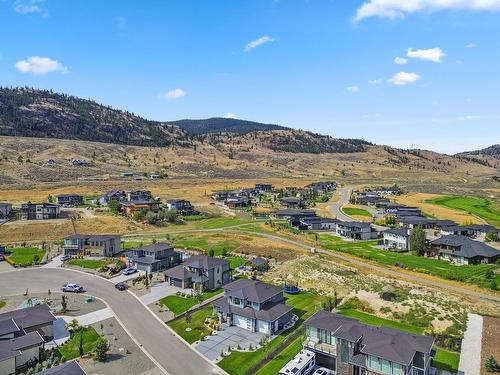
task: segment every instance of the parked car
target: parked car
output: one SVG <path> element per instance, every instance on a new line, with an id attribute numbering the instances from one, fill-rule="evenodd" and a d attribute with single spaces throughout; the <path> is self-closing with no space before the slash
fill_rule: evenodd
<path id="1" fill-rule="evenodd" d="M 64 255 L 60 257 L 61 261 L 63 261 L 63 262 L 71 259 L 72 258 L 68 255 Z"/>
<path id="2" fill-rule="evenodd" d="M 333 373 L 332 371 L 328 369 L 323 367 L 318 367 L 313 374 L 314 375 L 332 375 Z"/>
<path id="3" fill-rule="evenodd" d="M 127 285 L 124 283 L 120 282 L 120 283 L 115 284 L 115 288 L 121 291 L 123 291 L 127 290 Z"/>
<path id="4" fill-rule="evenodd" d="M 66 284 L 62 286 L 62 291 L 65 292 L 69 292 L 80 293 L 84 291 L 82 287 L 77 284 L 71 283 L 70 284 Z"/>
<path id="5" fill-rule="evenodd" d="M 129 275 L 134 273 L 137 272 L 137 269 L 132 267 L 127 267 L 129 268 L 125 268 L 122 272 L 123 275 Z"/>

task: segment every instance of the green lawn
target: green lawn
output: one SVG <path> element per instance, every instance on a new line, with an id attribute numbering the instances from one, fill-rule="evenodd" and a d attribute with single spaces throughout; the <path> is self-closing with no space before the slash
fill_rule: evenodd
<path id="1" fill-rule="evenodd" d="M 185 248 L 197 250 L 201 251 L 208 254 L 209 250 L 213 250 L 215 256 L 221 256 L 223 250 L 230 252 L 234 251 L 240 244 L 237 240 L 232 240 L 222 239 L 218 241 L 210 241 L 210 237 L 194 237 L 191 235 L 178 235 L 173 238 L 173 246 L 177 248 Z"/>
<path id="2" fill-rule="evenodd" d="M 316 311 L 323 298 L 313 293 L 303 292 L 296 295 L 285 294 L 287 304 L 293 307 L 293 313 L 299 317 L 299 320 L 295 326 L 279 335 L 271 341 L 268 345 L 270 345 L 269 349 L 270 353 L 282 343 L 292 334 L 297 330 L 301 328 L 303 322 Z M 243 375 L 265 358 L 265 350 L 261 348 L 253 352 L 234 352 L 220 361 L 218 365 L 227 372 L 232 375 Z"/>
<path id="3" fill-rule="evenodd" d="M 372 218 L 372 214 L 366 210 L 358 208 L 348 207 L 343 207 L 342 210 L 346 215 L 353 216 L 361 216 L 365 217 Z"/>
<path id="4" fill-rule="evenodd" d="M 0 309 L 3 308 L 6 304 L 6 302 L 4 301 L 0 301 Z"/>
<path id="5" fill-rule="evenodd" d="M 34 262 L 35 255 L 38 255 L 38 262 L 41 262 L 45 254 L 45 250 L 43 250 L 37 247 L 21 247 L 19 248 L 14 248 L 8 249 L 12 254 L 7 257 L 9 261 L 15 265 L 20 266 L 31 266 Z"/>
<path id="6" fill-rule="evenodd" d="M 58 350 L 64 356 L 66 360 L 70 360 L 79 357 L 79 350 L 80 332 L 78 332 L 69 340 L 65 343 L 60 346 Z M 88 327 L 83 329 L 83 348 L 84 354 L 92 351 L 96 340 L 100 337 L 93 327 Z"/>
<path id="7" fill-rule="evenodd" d="M 247 261 L 245 258 L 241 257 L 226 257 L 225 259 L 229 261 L 230 261 L 230 265 L 231 269 L 234 269 L 247 263 Z"/>
<path id="8" fill-rule="evenodd" d="M 302 348 L 302 337 L 298 337 L 286 348 L 282 352 L 277 355 L 269 362 L 259 370 L 256 373 L 256 375 L 276 375 L 281 368 L 282 368 L 299 353 Z"/>
<path id="9" fill-rule="evenodd" d="M 492 205 L 492 202 L 486 199 L 478 197 L 458 196 L 445 196 L 433 199 L 426 200 L 426 202 L 464 211 L 475 215 L 484 219 L 493 225 L 499 227 L 500 225 L 500 210 Z"/>
<path id="10" fill-rule="evenodd" d="M 122 246 L 123 250 L 128 250 L 138 248 L 145 244 L 148 244 L 149 242 L 148 243 L 144 243 L 137 241 L 125 241 L 127 242 L 123 242 Z"/>
<path id="11" fill-rule="evenodd" d="M 84 268 L 92 269 L 96 270 L 108 264 L 110 262 L 102 259 L 72 259 L 66 262 L 66 263 L 70 265 L 76 266 Z"/>
<path id="12" fill-rule="evenodd" d="M 424 328 L 406 324 L 405 324 L 390 320 L 381 318 L 359 311 L 348 309 L 340 309 L 339 314 L 355 318 L 364 323 L 369 325 L 380 326 L 397 329 L 403 331 L 421 335 L 423 334 Z M 439 347 L 435 347 L 436 351 L 436 355 L 433 363 L 436 368 L 457 372 L 458 368 L 458 364 L 460 356 L 459 353 L 450 351 Z"/>
<path id="13" fill-rule="evenodd" d="M 425 273 L 446 279 L 455 280 L 475 284 L 481 287 L 487 288 L 491 288 L 493 279 L 497 286 L 500 286 L 500 274 L 493 275 L 493 278 L 487 278 L 488 271 L 494 271 L 500 267 L 499 265 L 493 264 L 467 265 L 457 266 L 445 261 L 418 256 L 411 252 L 405 253 L 401 253 L 385 250 L 381 250 L 374 248 L 378 241 L 347 242 L 328 234 L 318 234 L 318 240 L 322 247 L 328 249 L 346 253 L 376 262 L 381 264 L 393 266 L 397 263 L 401 264 L 407 269 L 418 272 Z"/>
<path id="14" fill-rule="evenodd" d="M 183 313 L 189 309 L 193 307 L 198 303 L 195 298 L 190 296 L 186 297 L 175 295 L 171 295 L 163 298 L 159 301 L 162 305 L 166 307 L 171 311 L 177 316 Z M 202 295 L 204 301 L 217 295 L 223 292 L 221 288 L 219 288 L 212 291 L 204 292 Z"/>
<path id="15" fill-rule="evenodd" d="M 189 343 L 193 343 L 199 340 L 203 337 L 210 334 L 210 330 L 204 324 L 205 319 L 210 316 L 213 312 L 213 307 L 210 305 L 202 309 L 195 312 L 191 315 L 191 321 L 188 325 L 185 318 L 169 322 L 168 325 L 172 329 Z M 186 328 L 191 328 L 191 331 L 186 331 Z"/>
<path id="16" fill-rule="evenodd" d="M 236 217 L 231 217 L 225 216 L 223 217 L 217 217 L 200 220 L 194 221 L 193 224 L 199 229 L 210 229 L 228 227 L 243 224 L 250 223 L 254 221 L 250 219 L 243 219 Z"/>

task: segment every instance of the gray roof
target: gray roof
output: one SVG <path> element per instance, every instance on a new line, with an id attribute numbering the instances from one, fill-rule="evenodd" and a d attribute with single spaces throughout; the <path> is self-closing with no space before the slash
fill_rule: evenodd
<path id="1" fill-rule="evenodd" d="M 186 280 L 190 278 L 194 275 L 194 273 L 189 271 L 183 264 L 176 266 L 165 271 L 164 274 L 168 277 L 175 279 L 184 280 Z"/>
<path id="2" fill-rule="evenodd" d="M 212 269 L 222 265 L 229 265 L 229 261 L 225 259 L 209 257 L 204 255 L 194 255 L 186 260 L 183 265 L 194 268 Z"/>
<path id="3" fill-rule="evenodd" d="M 275 216 L 276 215 L 287 216 L 295 216 L 312 217 L 316 215 L 314 210 L 307 210 L 287 209 L 281 209 L 283 210 L 278 210 L 274 211 Z"/>
<path id="4" fill-rule="evenodd" d="M 392 234 L 398 236 L 405 237 L 409 237 L 410 235 L 408 229 L 404 228 L 393 228 L 385 231 L 382 233 Z"/>
<path id="5" fill-rule="evenodd" d="M 81 239 L 85 240 L 86 239 L 90 239 L 95 241 L 102 240 L 115 239 L 113 238 L 121 237 L 120 235 L 112 234 L 97 235 L 83 234 L 74 234 L 66 237 L 64 238 L 68 240 L 73 239 Z"/>
<path id="6" fill-rule="evenodd" d="M 165 250 L 172 250 L 173 252 L 173 248 L 170 243 L 164 242 L 160 242 L 162 243 L 156 243 L 148 245 L 135 249 L 133 250 L 140 250 L 144 251 L 157 252 Z"/>
<path id="7" fill-rule="evenodd" d="M 320 311 L 316 313 L 304 323 L 307 326 L 311 326 L 330 331 L 336 337 L 344 339 L 353 342 L 357 342 L 361 339 L 361 352 L 365 354 L 377 356 L 392 361 L 407 365 L 411 362 L 416 352 L 430 354 L 434 341 L 433 336 L 424 336 L 412 334 L 389 328 L 371 326 L 361 323 L 355 319 L 332 313 L 325 311 Z"/>
<path id="8" fill-rule="evenodd" d="M 40 375 L 86 375 L 86 373 L 82 368 L 77 361 L 71 361 L 61 365 L 45 370 L 39 373 L 36 374 Z"/>
<path id="9" fill-rule="evenodd" d="M 339 226 L 346 227 L 363 228 L 371 228 L 371 224 L 367 222 L 360 222 L 356 221 L 348 222 L 340 222 L 339 220 L 338 224 Z"/>
<path id="10" fill-rule="evenodd" d="M 14 320 L 17 326 L 21 327 L 25 329 L 31 327 L 39 325 L 43 325 L 57 320 L 51 312 L 49 307 L 45 304 L 35 306 L 26 308 L 12 311 L 0 314 L 0 321 L 9 320 Z"/>
<path id="11" fill-rule="evenodd" d="M 334 223 L 339 222 L 339 220 L 331 218 L 314 216 L 312 217 L 305 217 L 300 219 L 300 221 L 306 224 L 323 223 Z"/>
<path id="12" fill-rule="evenodd" d="M 236 297 L 242 299 L 247 299 L 252 302 L 261 303 L 265 302 L 270 298 L 278 294 L 283 292 L 283 288 L 274 285 L 268 284 L 258 280 L 244 279 L 239 279 L 228 284 L 224 286 L 226 296 L 231 296 Z"/>
<path id="13" fill-rule="evenodd" d="M 465 258 L 471 258 L 479 256 L 484 257 L 500 257 L 500 251 L 482 242 L 473 240 L 468 237 L 459 235 L 447 235 L 435 240 L 431 241 L 431 245 L 444 246 L 448 246 L 456 248 L 452 253 L 455 255 L 464 257 Z"/>
<path id="14" fill-rule="evenodd" d="M 45 341 L 37 331 L 34 331 L 21 336 L 10 339 L 4 340 L 0 340 L 0 361 L 10 358 L 14 357 L 20 354 L 23 349 L 29 348 L 34 346 L 43 344 Z"/>
<path id="15" fill-rule="evenodd" d="M 264 258 L 259 257 L 251 260 L 251 263 L 258 266 L 262 265 L 266 265 L 268 261 L 268 260 Z"/>
<path id="16" fill-rule="evenodd" d="M 0 336 L 18 332 L 20 331 L 20 329 L 12 318 L 9 319 L 1 320 L 0 321 Z"/>

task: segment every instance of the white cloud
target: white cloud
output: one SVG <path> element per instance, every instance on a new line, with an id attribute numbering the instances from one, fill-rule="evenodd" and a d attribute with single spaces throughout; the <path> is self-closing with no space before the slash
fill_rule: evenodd
<path id="1" fill-rule="evenodd" d="M 403 57 L 395 57 L 394 62 L 395 64 L 402 65 L 406 64 L 408 61 L 408 59 Z"/>
<path id="2" fill-rule="evenodd" d="M 416 82 L 417 81 L 421 78 L 421 76 L 415 73 L 401 72 L 399 72 L 389 79 L 388 82 L 389 82 L 395 85 L 404 85 Z"/>
<path id="3" fill-rule="evenodd" d="M 262 37 L 261 37 L 248 43 L 247 44 L 245 47 L 245 51 L 248 52 L 258 47 L 267 43 L 274 42 L 276 41 L 276 39 L 268 36 L 264 36 Z"/>
<path id="4" fill-rule="evenodd" d="M 375 79 L 373 80 L 369 80 L 368 83 L 372 85 L 375 85 L 380 84 L 384 81 L 381 79 Z"/>
<path id="5" fill-rule="evenodd" d="M 476 48 L 478 46 L 474 43 L 471 42 L 467 44 L 466 47 L 468 49 Z"/>
<path id="6" fill-rule="evenodd" d="M 176 88 L 176 89 L 169 90 L 169 91 L 162 95 L 160 96 L 162 97 L 169 100 L 173 100 L 181 98 L 186 96 L 188 94 L 184 90 L 180 88 Z"/>
<path id="7" fill-rule="evenodd" d="M 435 48 L 425 49 L 421 49 L 415 50 L 411 48 L 407 49 L 407 57 L 430 61 L 437 63 L 441 63 L 442 62 L 442 58 L 446 56 L 446 55 L 440 48 L 436 47 Z"/>
<path id="8" fill-rule="evenodd" d="M 352 93 L 357 93 L 359 91 L 359 87 L 355 85 L 351 86 L 349 86 L 345 89 L 349 92 Z"/>
<path id="9" fill-rule="evenodd" d="M 32 56 L 25 60 L 21 60 L 15 63 L 15 68 L 19 71 L 23 73 L 29 73 L 35 75 L 44 75 L 51 72 L 60 72 L 63 74 L 69 73 L 69 69 L 61 63 L 48 57 Z"/>
<path id="10" fill-rule="evenodd" d="M 224 118 L 233 119 L 238 119 L 238 117 L 234 114 L 230 112 L 228 112 L 224 117 Z"/>
<path id="11" fill-rule="evenodd" d="M 391 19 L 403 19 L 410 14 L 420 12 L 431 12 L 447 10 L 491 11 L 500 10 L 500 0 L 366 0 L 357 10 L 355 15 L 351 21 L 358 22 L 366 18 L 375 17 Z"/>
<path id="12" fill-rule="evenodd" d="M 44 17 L 48 16 L 48 11 L 41 6 L 46 0 L 16 0 L 13 4 L 14 11 L 18 13 L 23 15 L 28 14 L 41 13 Z"/>

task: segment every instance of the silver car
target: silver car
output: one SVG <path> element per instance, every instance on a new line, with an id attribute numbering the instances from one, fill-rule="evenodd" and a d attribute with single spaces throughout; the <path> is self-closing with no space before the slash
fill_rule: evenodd
<path id="1" fill-rule="evenodd" d="M 69 292 L 80 293 L 84 291 L 82 287 L 77 284 L 71 283 L 61 286 L 63 287 L 61 288 L 63 292 Z"/>

